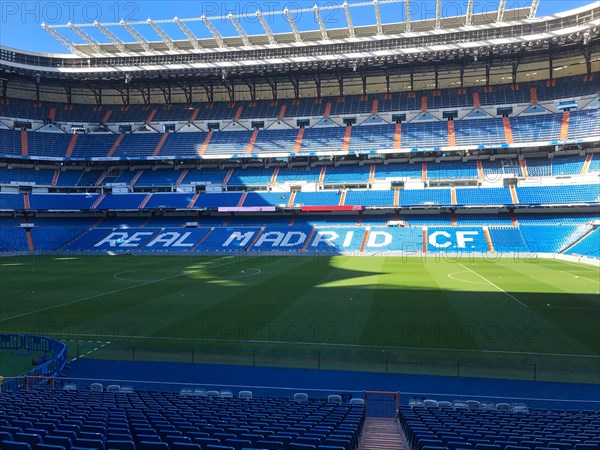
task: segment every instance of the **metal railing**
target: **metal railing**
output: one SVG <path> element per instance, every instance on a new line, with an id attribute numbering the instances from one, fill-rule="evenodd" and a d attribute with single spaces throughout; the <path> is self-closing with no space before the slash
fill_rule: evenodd
<path id="1" fill-rule="evenodd" d="M 0 392 L 4 390 L 15 390 L 25 386 L 25 382 L 34 383 L 44 383 L 50 378 L 60 373 L 66 364 L 67 360 L 67 346 L 65 343 L 50 337 L 21 334 L 0 334 L 0 350 L 9 350 L 18 351 L 24 349 L 28 352 L 43 352 L 44 356 L 36 360 L 37 365 L 27 373 L 17 377 L 7 379 L 0 384 Z"/>

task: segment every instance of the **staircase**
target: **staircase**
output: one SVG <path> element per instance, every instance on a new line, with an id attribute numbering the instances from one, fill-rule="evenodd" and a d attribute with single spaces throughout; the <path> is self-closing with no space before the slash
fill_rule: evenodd
<path id="1" fill-rule="evenodd" d="M 386 418 L 367 418 L 364 429 L 361 444 L 359 450 L 401 450 L 406 448 L 403 441 L 399 425 L 394 419 Z"/>

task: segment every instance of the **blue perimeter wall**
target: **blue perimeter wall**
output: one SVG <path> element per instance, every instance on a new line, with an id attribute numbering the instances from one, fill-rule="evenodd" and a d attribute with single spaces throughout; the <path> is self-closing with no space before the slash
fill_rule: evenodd
<path id="1" fill-rule="evenodd" d="M 598 384 L 582 384 L 432 376 L 301 369 L 273 368 L 241 366 L 146 362 L 128 362 L 87 359 L 83 358 L 73 362 L 61 374 L 68 379 L 83 379 L 108 380 L 103 384 L 131 384 L 138 389 L 161 390 L 178 390 L 184 387 L 200 387 L 208 389 L 231 389 L 236 395 L 239 390 L 250 389 L 258 396 L 290 397 L 297 392 L 308 392 L 310 396 L 325 397 L 330 394 L 352 393 L 354 397 L 362 397 L 362 391 L 399 391 L 401 404 L 407 404 L 409 399 L 418 396 L 440 400 L 471 399 L 501 402 L 522 402 L 532 407 L 568 409 L 589 409 L 600 410 L 600 379 Z"/>

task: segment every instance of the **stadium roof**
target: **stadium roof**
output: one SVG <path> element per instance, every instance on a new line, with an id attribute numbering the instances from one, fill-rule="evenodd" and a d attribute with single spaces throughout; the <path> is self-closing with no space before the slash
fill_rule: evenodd
<path id="1" fill-rule="evenodd" d="M 464 16 L 442 17 L 442 0 L 436 0 L 435 18 L 424 20 L 411 20 L 411 2 L 403 0 L 370 0 L 368 1 L 322 6 L 315 5 L 309 8 L 262 12 L 258 10 L 252 13 L 184 18 L 175 17 L 167 20 L 122 21 L 109 23 L 93 23 L 52 25 L 42 24 L 43 28 L 69 50 L 74 55 L 82 57 L 131 56 L 167 53 L 171 54 L 195 52 L 207 52 L 235 48 L 275 48 L 288 46 L 345 41 L 352 42 L 398 36 L 413 32 L 435 33 L 445 29 L 468 28 L 475 26 L 494 27 L 500 23 L 518 21 L 535 18 L 540 0 L 533 0 L 529 7 L 506 10 L 506 0 L 500 0 L 497 10 L 477 14 L 473 13 L 474 0 L 465 0 L 466 7 Z M 335 10 L 343 10 L 346 22 L 342 28 L 328 28 L 323 15 Z M 403 22 L 385 21 L 381 13 L 381 7 L 391 4 L 402 4 L 399 14 L 389 18 L 394 19 L 403 15 Z M 354 27 L 352 17 L 364 14 L 373 14 L 375 21 L 372 25 Z M 300 31 L 296 18 L 308 14 L 315 16 L 312 29 Z M 251 35 L 246 31 L 244 22 L 259 20 L 263 33 Z M 285 21 L 290 32 L 274 33 L 270 24 L 276 21 Z M 202 26 L 210 33 L 211 38 L 199 38 L 192 28 Z M 230 23 L 235 31 L 234 35 L 225 35 L 219 28 L 225 28 L 224 23 Z M 183 40 L 171 36 L 174 26 L 187 37 Z M 98 41 L 92 34 L 100 35 L 105 42 Z M 80 42 L 68 38 L 68 33 Z M 128 36 L 128 41 L 121 38 L 124 34 Z M 171 34 L 166 30 L 171 27 Z"/>
<path id="2" fill-rule="evenodd" d="M 44 29 L 71 50 L 70 54 L 61 55 L 40 53 L 0 47 L 0 67 L 9 75 L 45 77 L 80 80 L 100 80 L 104 81 L 177 77 L 192 79 L 207 77 L 222 80 L 243 77 L 259 79 L 268 72 L 269 76 L 308 76 L 335 71 L 374 72 L 408 65 L 412 68 L 441 63 L 466 65 L 485 60 L 494 62 L 531 57 L 548 59 L 562 53 L 590 51 L 600 36 L 600 5 L 596 3 L 549 16 L 535 17 L 540 0 L 533 0 L 529 7 L 506 10 L 507 1 L 500 0 L 498 10 L 473 13 L 474 0 L 466 0 L 465 15 L 442 18 L 443 0 L 436 0 L 435 18 L 412 21 L 410 4 L 401 0 L 370 0 L 364 2 L 291 10 L 197 18 L 83 24 L 43 25 Z M 332 11 L 343 13 L 345 28 L 328 28 L 323 18 Z M 300 29 L 294 18 L 309 12 L 313 17 L 313 29 Z M 271 25 L 274 19 L 286 21 L 291 32 L 276 33 Z M 256 20 L 252 30 L 262 29 L 262 34 L 249 34 L 244 24 L 251 16 Z M 363 19 L 373 16 L 375 24 L 355 26 L 353 18 Z M 194 30 L 204 26 L 213 37 L 200 39 Z M 385 22 L 384 16 L 395 20 L 403 14 L 405 20 L 401 22 Z M 69 32 L 85 43 L 77 43 L 66 38 Z M 398 14 L 389 14 L 389 7 L 395 7 Z M 93 36 L 104 36 L 104 42 Z"/>

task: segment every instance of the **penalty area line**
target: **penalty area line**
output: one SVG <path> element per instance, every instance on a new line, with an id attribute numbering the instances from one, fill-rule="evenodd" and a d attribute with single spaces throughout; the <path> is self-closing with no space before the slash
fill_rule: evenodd
<path id="1" fill-rule="evenodd" d="M 489 280 L 485 277 L 461 263 L 460 265 L 467 270 L 478 276 L 484 280 L 499 291 L 503 293 L 517 302 L 526 308 L 530 308 L 526 304 L 522 302 L 518 299 L 498 286 L 496 284 Z"/>

